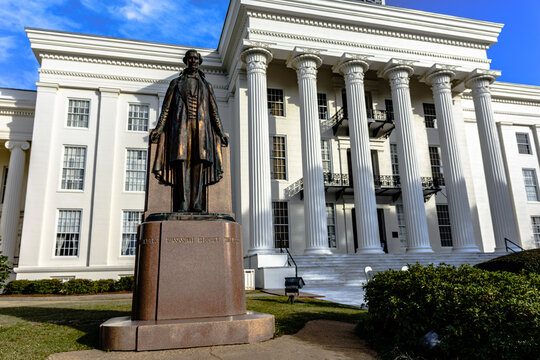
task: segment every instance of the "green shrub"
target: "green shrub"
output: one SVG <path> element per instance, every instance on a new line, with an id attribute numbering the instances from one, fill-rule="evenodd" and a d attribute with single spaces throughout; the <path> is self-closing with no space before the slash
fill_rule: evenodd
<path id="1" fill-rule="evenodd" d="M 28 293 L 27 289 L 31 284 L 34 281 L 26 280 L 12 280 L 14 281 L 11 281 L 5 286 L 4 290 L 4 294 L 24 294 Z"/>
<path id="2" fill-rule="evenodd" d="M 60 280 L 54 279 L 44 279 L 38 280 L 31 281 L 29 285 L 25 289 L 23 293 L 26 294 L 60 294 L 63 289 L 63 284 Z"/>
<path id="3" fill-rule="evenodd" d="M 134 277 L 132 276 L 124 276 L 126 277 L 121 277 L 114 285 L 114 291 L 133 291 L 134 287 Z"/>
<path id="4" fill-rule="evenodd" d="M 12 267 L 8 260 L 8 257 L 2 254 L 1 250 L 0 253 L 0 291 L 1 289 L 5 283 L 5 282 L 9 277 L 12 271 Z M 0 246 L 1 244 L 1 236 L 0 238 Z"/>
<path id="5" fill-rule="evenodd" d="M 85 279 L 72 279 L 65 283 L 64 284 L 64 292 L 66 295 L 79 294 L 92 294 L 97 292 L 97 287 L 95 282 L 91 280 Z"/>
<path id="6" fill-rule="evenodd" d="M 402 352 L 442 359 L 537 359 L 540 349 L 540 276 L 536 274 L 519 275 L 503 272 L 490 272 L 466 266 L 458 268 L 447 266 L 436 267 L 415 265 L 407 271 L 390 271 L 379 273 L 365 286 L 369 311 L 367 320 L 360 331 L 381 354 L 395 350 L 388 345 L 395 345 Z M 436 352 L 431 352 L 422 348 L 420 341 L 423 336 L 430 331 L 437 332 L 441 341 Z"/>
<path id="7" fill-rule="evenodd" d="M 98 293 L 110 292 L 114 291 L 114 286 L 116 282 L 115 280 L 111 279 L 102 279 L 94 282 L 95 284 L 97 294 Z"/>
<path id="8" fill-rule="evenodd" d="M 488 261 L 475 265 L 477 268 L 490 271 L 506 271 L 516 273 L 521 273 L 522 271 L 540 274 L 540 249 L 534 249 L 510 254 L 492 259 Z"/>

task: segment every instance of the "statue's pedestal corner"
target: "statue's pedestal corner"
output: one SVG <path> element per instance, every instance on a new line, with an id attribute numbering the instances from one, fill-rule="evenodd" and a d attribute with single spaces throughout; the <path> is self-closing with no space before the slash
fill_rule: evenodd
<path id="1" fill-rule="evenodd" d="M 254 343 L 272 339 L 275 330 L 274 315 L 248 311 L 243 315 L 211 318 L 153 321 L 134 321 L 127 317 L 112 318 L 100 325 L 100 346 L 102 350 L 123 351 L 145 351 L 175 349 L 210 346 Z"/>

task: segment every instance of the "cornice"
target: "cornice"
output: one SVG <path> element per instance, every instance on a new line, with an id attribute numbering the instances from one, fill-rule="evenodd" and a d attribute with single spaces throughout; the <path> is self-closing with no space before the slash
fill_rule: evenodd
<path id="1" fill-rule="evenodd" d="M 539 101 L 530 101 L 513 99 L 505 98 L 497 96 L 492 96 L 492 102 L 510 104 L 518 105 L 533 106 L 540 107 L 540 98 Z M 473 100 L 473 96 L 470 92 L 462 94 L 462 98 L 466 100 Z"/>
<path id="2" fill-rule="evenodd" d="M 33 119 L 35 112 L 32 110 L 18 110 L 7 108 L 0 108 L 0 115 L 5 116 L 15 116 L 28 117 L 32 117 Z"/>
<path id="3" fill-rule="evenodd" d="M 41 74 L 57 75 L 75 77 L 92 78 L 123 81 L 135 82 L 150 83 L 169 84 L 170 80 L 146 78 L 131 77 L 125 76 L 113 75 L 94 73 L 88 73 L 68 71 L 57 70 L 43 69 L 38 69 Z"/>
<path id="4" fill-rule="evenodd" d="M 111 65 L 129 67 L 143 68 L 161 70 L 180 72 L 185 68 L 185 66 L 144 62 L 137 62 L 128 60 L 92 57 L 86 57 L 66 55 L 44 53 L 40 55 L 41 59 L 51 59 L 64 61 L 77 62 Z M 202 65 L 201 68 L 206 74 L 226 75 L 226 72 L 220 69 L 209 67 Z"/>
<path id="5" fill-rule="evenodd" d="M 540 115 L 539 114 L 529 113 L 516 112 L 504 111 L 494 111 L 494 114 L 499 115 L 515 116 L 524 117 L 529 117 L 537 119 L 540 119 Z M 508 124 L 519 125 L 531 125 L 529 124 L 522 124 L 513 120 L 509 119 L 505 119 Z M 475 108 L 463 108 L 462 110 L 465 112 L 475 112 Z M 504 121 L 497 121 L 498 123 L 502 123 Z"/>
<path id="6" fill-rule="evenodd" d="M 39 69 L 39 73 L 44 74 L 85 78 L 104 79 L 111 80 L 133 82 L 145 83 L 158 84 L 169 84 L 171 80 L 169 79 L 161 79 L 145 78 L 124 76 L 104 74 L 94 73 L 88 73 L 68 71 L 57 70 L 43 69 Z M 228 87 L 224 85 L 216 85 L 212 84 L 213 87 L 219 89 L 225 89 Z"/>
<path id="7" fill-rule="evenodd" d="M 432 57 L 462 61 L 479 63 L 484 64 L 490 64 L 492 60 L 479 58 L 469 57 L 428 52 L 418 50 L 404 49 L 379 45 L 366 44 L 341 40 L 335 39 L 321 38 L 310 36 L 286 33 L 255 29 L 248 29 L 248 32 L 255 35 L 270 36 L 290 39 L 311 42 L 317 42 L 327 44 L 360 48 L 365 49 L 381 51 L 423 56 Z"/>
<path id="8" fill-rule="evenodd" d="M 483 43 L 478 43 L 462 41 L 440 37 L 428 36 L 413 33 L 372 27 L 358 26 L 330 21 L 323 21 L 315 19 L 297 17 L 293 16 L 287 16 L 278 14 L 252 11 L 248 11 L 247 13 L 250 17 L 297 24 L 308 25 L 333 29 L 362 33 L 386 36 L 390 37 L 421 41 L 434 43 L 472 48 L 477 49 L 486 50 L 489 48 L 489 44 Z"/>

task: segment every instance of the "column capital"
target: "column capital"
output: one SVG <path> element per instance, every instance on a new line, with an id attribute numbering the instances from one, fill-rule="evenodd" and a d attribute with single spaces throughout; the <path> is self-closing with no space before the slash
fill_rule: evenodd
<path id="1" fill-rule="evenodd" d="M 333 67 L 333 71 L 341 74 L 345 76 L 348 81 L 363 81 L 364 75 L 369 67 L 368 58 L 366 57 L 353 54 L 344 53 L 337 64 Z"/>
<path id="2" fill-rule="evenodd" d="M 467 88 L 470 88 L 474 90 L 485 88 L 489 91 L 489 87 L 495 80 L 497 78 L 501 75 L 500 71 L 491 70 L 487 69 L 475 69 L 469 74 L 465 80 L 465 84 Z"/>
<path id="3" fill-rule="evenodd" d="M 37 88 L 40 92 L 46 91 L 47 92 L 56 93 L 59 89 L 59 84 L 57 83 L 39 82 L 39 81 L 35 83 Z"/>
<path id="4" fill-rule="evenodd" d="M 290 55 L 287 61 L 287 67 L 297 70 L 304 68 L 314 68 L 315 70 L 322 65 L 322 60 L 320 56 L 321 50 L 318 49 L 308 48 L 295 47 L 293 51 Z"/>
<path id="5" fill-rule="evenodd" d="M 113 96 L 111 97 L 117 96 L 120 94 L 121 90 L 118 88 L 114 88 L 100 87 L 99 90 L 101 96 L 105 95 L 108 96 Z"/>
<path id="6" fill-rule="evenodd" d="M 252 46 L 244 49 L 241 54 L 241 59 L 244 63 L 248 64 L 250 62 L 256 61 L 249 55 L 260 55 L 264 56 L 267 65 L 273 58 L 273 56 L 271 52 L 271 51 L 264 47 L 260 46 Z"/>
<path id="7" fill-rule="evenodd" d="M 396 73 L 405 72 L 407 73 L 407 77 L 409 77 L 413 74 L 414 70 L 413 65 L 416 61 L 405 60 L 392 58 L 392 59 L 388 61 L 385 65 L 378 73 L 379 77 L 380 77 L 392 80 Z"/>
<path id="8" fill-rule="evenodd" d="M 433 86 L 434 90 L 442 85 L 445 85 L 442 87 L 447 88 L 446 85 L 451 86 L 451 82 L 456 75 L 455 71 L 458 67 L 444 64 L 434 64 L 424 75 L 420 80 L 423 81 L 429 85 Z"/>
<path id="9" fill-rule="evenodd" d="M 11 151 L 16 148 L 20 148 L 22 150 L 28 150 L 30 146 L 28 142 L 24 141 L 14 141 L 10 140 L 5 143 L 5 147 Z"/>

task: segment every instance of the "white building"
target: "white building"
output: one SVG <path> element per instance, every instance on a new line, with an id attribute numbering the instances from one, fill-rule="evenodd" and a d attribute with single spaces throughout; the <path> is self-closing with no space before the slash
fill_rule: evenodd
<path id="1" fill-rule="evenodd" d="M 540 245 L 540 198 L 537 175 L 539 171 L 540 87 L 495 82 L 499 72 L 491 70 L 486 50 L 495 43 L 503 25 L 388 6 L 382 1 L 338 0 L 231 0 L 218 49 L 198 49 L 204 57 L 203 69 L 214 86 L 224 127 L 230 133 L 234 213 L 243 228 L 245 255 L 274 253 L 281 244 L 295 254 L 340 254 L 488 252 L 504 251 L 506 237 L 527 249 Z M 149 129 L 154 128 L 168 83 L 183 67 L 181 59 L 190 47 L 37 29 L 25 30 L 41 67 L 37 92 L 0 89 L 0 168 L 2 172 L 2 251 L 15 262 L 17 278 L 103 278 L 132 274 L 136 228 L 143 210 Z M 23 214 L 22 237 L 18 227 Z"/>

